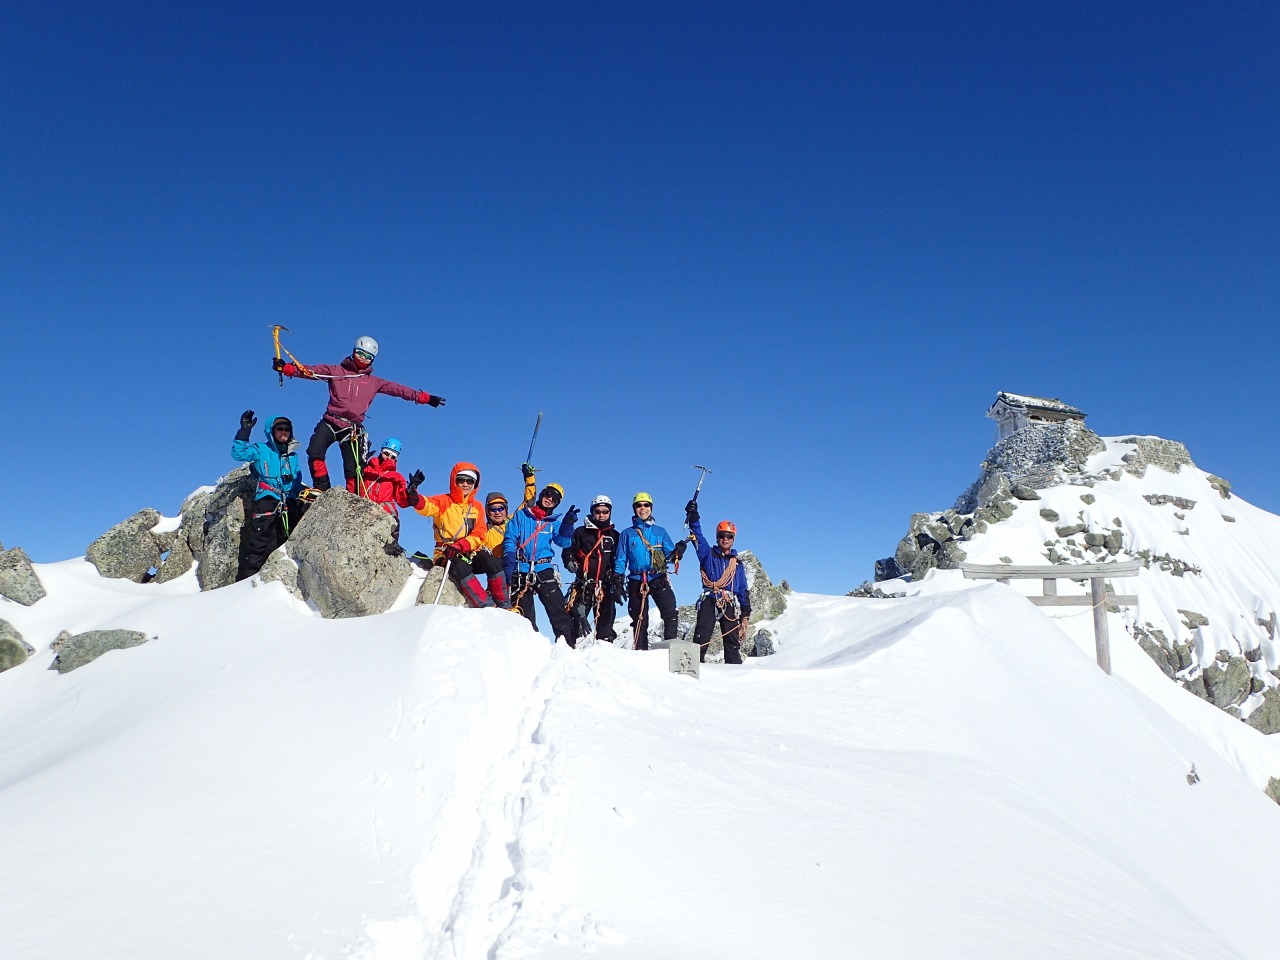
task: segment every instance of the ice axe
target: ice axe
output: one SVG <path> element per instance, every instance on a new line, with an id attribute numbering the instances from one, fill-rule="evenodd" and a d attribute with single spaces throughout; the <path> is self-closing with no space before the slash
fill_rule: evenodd
<path id="1" fill-rule="evenodd" d="M 537 440 L 541 422 L 543 417 L 543 411 L 540 410 L 536 421 L 525 463 L 532 467 L 532 456 Z"/>
<path id="2" fill-rule="evenodd" d="M 278 362 L 281 358 L 280 331 L 291 332 L 288 327 L 274 323 L 271 327 L 273 332 L 273 336 L 275 349 L 275 358 Z M 278 372 L 279 382 L 280 387 L 284 387 L 284 377 L 283 372 Z"/>
<path id="3" fill-rule="evenodd" d="M 713 472 L 708 468 L 702 465 L 693 465 L 693 468 L 701 471 L 700 477 L 691 502 L 696 504 L 703 483 L 707 474 Z M 685 525 L 686 531 L 689 526 L 686 521 Z"/>

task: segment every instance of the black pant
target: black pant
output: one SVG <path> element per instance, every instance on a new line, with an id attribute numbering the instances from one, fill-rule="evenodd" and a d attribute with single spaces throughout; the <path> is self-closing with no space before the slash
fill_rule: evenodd
<path id="1" fill-rule="evenodd" d="M 323 418 L 316 426 L 307 447 L 308 467 L 312 477 L 312 486 L 320 490 L 329 490 L 331 485 L 326 462 L 327 451 L 334 442 L 338 442 L 341 451 L 345 481 L 350 486 L 357 476 L 359 465 L 363 463 L 367 452 L 367 434 L 359 427 L 338 427 Z"/>
<path id="2" fill-rule="evenodd" d="M 575 646 L 577 638 L 573 628 L 573 623 L 565 608 L 566 603 L 554 570 L 548 567 L 540 570 L 531 576 L 526 573 L 524 584 L 511 590 L 512 603 L 519 606 L 520 612 L 537 631 L 537 624 L 533 601 L 535 595 L 540 599 L 550 621 L 554 636 L 566 638 L 570 646 Z"/>
<path id="3" fill-rule="evenodd" d="M 469 559 L 462 557 L 455 558 L 449 562 L 448 575 L 471 606 L 483 606 L 489 598 L 496 604 L 504 604 L 507 598 L 505 583 L 503 562 L 487 550 L 480 550 Z M 489 590 L 486 594 L 477 582 L 470 587 L 475 587 L 474 591 L 463 584 L 477 574 L 487 574 Z"/>
<path id="4" fill-rule="evenodd" d="M 305 506 L 291 500 L 287 506 L 287 512 L 279 509 L 279 501 L 273 498 L 264 498 L 253 502 L 241 533 L 239 565 L 236 581 L 244 580 L 258 573 L 270 554 L 285 542 L 305 510 Z"/>
<path id="5" fill-rule="evenodd" d="M 678 633 L 677 602 L 667 575 L 649 579 L 647 586 L 647 593 L 655 602 L 663 622 L 664 640 L 669 641 L 674 640 Z M 642 580 L 632 578 L 628 583 L 628 610 L 634 624 L 636 649 L 648 649 L 648 599 L 642 595 Z"/>
<path id="6" fill-rule="evenodd" d="M 699 645 L 700 661 L 705 662 L 707 646 L 711 639 L 717 619 L 718 620 L 724 647 L 725 664 L 741 664 L 741 617 L 726 615 L 737 612 L 737 603 L 729 603 L 719 609 L 713 597 L 705 594 L 699 602 L 694 636 L 693 641 Z"/>
<path id="7" fill-rule="evenodd" d="M 591 618 L 594 617 L 594 635 L 599 640 L 613 643 L 617 638 L 614 630 L 615 610 L 615 596 L 609 588 L 603 585 L 603 594 L 597 603 L 595 592 L 598 581 L 592 580 L 577 580 L 572 588 L 574 601 L 570 614 L 572 619 L 575 638 L 581 639 L 592 633 Z"/>

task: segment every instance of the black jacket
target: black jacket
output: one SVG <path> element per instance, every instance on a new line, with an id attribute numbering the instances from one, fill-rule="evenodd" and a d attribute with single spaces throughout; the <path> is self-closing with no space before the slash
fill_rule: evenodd
<path id="1" fill-rule="evenodd" d="M 573 531 L 572 544 L 563 551 L 562 559 L 567 568 L 576 572 L 579 580 L 606 580 L 613 570 L 619 536 L 618 530 L 611 523 L 599 528 L 589 519 Z"/>

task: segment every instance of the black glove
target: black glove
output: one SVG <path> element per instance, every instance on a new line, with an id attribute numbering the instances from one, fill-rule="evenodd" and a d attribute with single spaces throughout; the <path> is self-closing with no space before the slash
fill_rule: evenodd
<path id="1" fill-rule="evenodd" d="M 247 410 L 242 413 L 240 420 L 240 426 L 242 430 L 250 430 L 258 422 L 253 410 Z"/>
<path id="2" fill-rule="evenodd" d="M 409 487 L 416 489 L 425 479 L 425 474 L 420 470 L 416 470 L 409 478 Z"/>
<path id="3" fill-rule="evenodd" d="M 435 395 L 431 395 L 427 402 L 431 407 L 443 407 L 446 403 L 445 398 Z"/>
<path id="4" fill-rule="evenodd" d="M 522 476 L 526 481 L 534 478 L 535 474 L 534 468 L 529 463 L 522 463 L 521 468 Z"/>
<path id="5" fill-rule="evenodd" d="M 571 526 L 575 524 L 580 514 L 580 510 L 574 505 L 572 504 L 564 516 L 564 522 Z"/>
<path id="6" fill-rule="evenodd" d="M 518 572 L 512 572 L 508 578 L 508 590 L 513 599 L 515 595 L 521 592 L 523 588 L 525 575 L 517 571 Z"/>
<path id="7" fill-rule="evenodd" d="M 692 525 L 700 520 L 700 515 L 697 506 L 696 500 L 691 499 L 686 505 L 685 509 L 686 517 L 686 523 Z"/>
<path id="8" fill-rule="evenodd" d="M 284 371 L 285 362 L 280 358 L 278 357 L 273 359 L 272 366 L 274 371 L 279 373 Z"/>
<path id="9" fill-rule="evenodd" d="M 416 508 L 418 503 L 418 496 L 416 484 L 410 483 L 406 488 L 406 497 L 407 505 L 411 508 Z"/>
<path id="10" fill-rule="evenodd" d="M 564 562 L 566 569 L 570 572 L 576 574 L 580 571 L 580 565 L 574 558 L 566 558 Z"/>
<path id="11" fill-rule="evenodd" d="M 615 599 L 625 599 L 627 595 L 626 580 L 623 574 L 613 573 L 610 583 L 611 589 L 614 595 Z"/>

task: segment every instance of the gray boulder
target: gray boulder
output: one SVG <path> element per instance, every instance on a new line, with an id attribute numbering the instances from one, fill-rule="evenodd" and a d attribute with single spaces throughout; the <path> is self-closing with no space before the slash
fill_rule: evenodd
<path id="1" fill-rule="evenodd" d="M 198 566 L 196 572 L 201 590 L 211 590 L 234 583 L 239 568 L 240 538 L 248 507 L 252 503 L 253 483 L 249 474 L 249 468 L 247 464 L 221 478 L 213 491 L 202 492 L 190 498 L 183 508 L 183 521 L 179 533 L 185 539 Z"/>
<path id="2" fill-rule="evenodd" d="M 146 582 L 161 559 L 161 551 L 151 530 L 161 519 L 160 513 L 148 507 L 116 525 L 90 544 L 86 551 L 86 557 L 103 577 L 130 580 L 137 583 Z"/>
<path id="3" fill-rule="evenodd" d="M 68 673 L 93 661 L 109 651 L 137 646 L 149 641 L 145 634 L 128 630 L 94 630 L 72 636 L 64 630 L 51 646 L 56 655 L 50 667 L 61 674 Z"/>
<path id="4" fill-rule="evenodd" d="M 318 498 L 299 523 L 286 547 L 288 555 L 298 566 L 298 585 L 304 597 L 327 618 L 348 618 L 385 612 L 396 599 L 410 576 L 410 563 L 402 557 L 390 555 L 387 551 L 394 545 L 395 522 L 391 515 L 369 500 L 358 497 L 342 489 L 331 489 Z"/>
<path id="5" fill-rule="evenodd" d="M 35 650 L 24 641 L 20 633 L 7 621 L 0 619 L 0 673 L 24 663 Z"/>
<path id="6" fill-rule="evenodd" d="M 440 593 L 439 605 L 459 607 L 468 605 L 452 580 L 447 581 L 441 593 L 440 587 L 445 574 L 443 565 L 438 565 L 431 568 L 419 589 L 416 600 L 416 604 L 433 604 L 438 593 Z M 529 601 L 537 603 L 536 599 L 530 595 Z"/>
<path id="7" fill-rule="evenodd" d="M 37 575 L 28 556 L 21 548 L 15 547 L 0 553 L 0 595 L 26 606 L 30 606 L 46 596 L 46 592 Z"/>
<path id="8" fill-rule="evenodd" d="M 298 582 L 298 568 L 296 564 L 287 554 L 286 548 L 282 547 L 274 551 L 269 556 L 257 575 L 261 582 L 281 582 L 291 594 L 302 600 L 303 595 Z"/>

